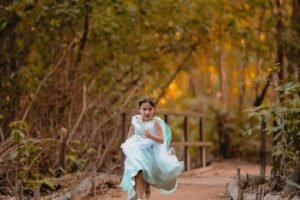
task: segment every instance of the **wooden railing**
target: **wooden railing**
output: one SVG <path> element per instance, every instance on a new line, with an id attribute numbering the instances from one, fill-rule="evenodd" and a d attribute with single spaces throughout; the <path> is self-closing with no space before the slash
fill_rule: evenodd
<path id="1" fill-rule="evenodd" d="M 185 166 L 187 171 L 191 169 L 191 164 L 190 157 L 189 153 L 188 148 L 189 147 L 195 146 L 200 148 L 200 157 L 201 159 L 202 167 L 205 167 L 207 163 L 206 154 L 206 148 L 212 146 L 212 143 L 210 142 L 172 142 L 172 145 L 175 146 L 184 146 L 187 150 L 186 154 L 185 155 Z"/>
<path id="2" fill-rule="evenodd" d="M 162 111 L 163 110 L 155 112 L 157 116 L 163 116 L 164 121 L 167 123 L 169 122 L 169 116 L 183 117 L 183 131 L 184 141 L 175 141 L 171 143 L 171 146 L 183 146 L 184 148 L 183 157 L 184 155 L 185 170 L 190 170 L 191 168 L 191 161 L 189 152 L 189 148 L 192 147 L 199 147 L 199 156 L 202 168 L 203 167 L 205 167 L 207 163 L 206 155 L 206 151 L 208 147 L 212 146 L 212 142 L 205 142 L 204 140 L 203 123 L 203 116 L 202 114 L 187 112 L 176 112 Z M 123 110 L 121 116 L 122 120 L 121 121 L 121 128 L 122 140 L 123 142 L 126 138 L 126 133 L 127 135 L 129 125 L 127 123 L 128 116 L 130 117 L 135 114 L 137 114 L 137 112 L 133 110 Z M 190 141 L 189 138 L 189 131 L 188 126 L 189 118 L 194 118 L 198 119 L 198 121 L 199 141 Z"/>

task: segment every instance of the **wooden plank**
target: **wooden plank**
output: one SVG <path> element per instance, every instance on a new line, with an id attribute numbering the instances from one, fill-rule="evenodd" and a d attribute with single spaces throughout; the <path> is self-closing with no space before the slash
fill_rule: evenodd
<path id="1" fill-rule="evenodd" d="M 197 142 L 191 141 L 189 142 L 172 142 L 171 145 L 172 147 L 172 145 L 177 146 L 194 146 L 203 147 L 207 147 L 212 146 L 212 143 L 210 142 Z"/>
<path id="2" fill-rule="evenodd" d="M 190 112 L 174 112 L 162 110 L 156 110 L 156 114 L 159 115 L 165 115 L 165 114 L 167 115 L 178 116 L 195 117 L 195 118 L 199 117 L 203 117 L 203 114 L 202 113 Z M 138 114 L 138 111 L 136 110 L 128 109 L 124 109 L 122 110 L 118 110 L 119 114 L 120 112 L 122 113 L 127 112 L 125 113 L 132 114 Z"/>
<path id="3" fill-rule="evenodd" d="M 188 112 L 173 112 L 161 110 L 159 110 L 155 113 L 160 114 L 164 115 L 162 114 L 164 114 L 176 116 L 180 116 L 193 117 L 198 117 L 202 116 L 203 118 L 203 114 L 202 113 Z"/>

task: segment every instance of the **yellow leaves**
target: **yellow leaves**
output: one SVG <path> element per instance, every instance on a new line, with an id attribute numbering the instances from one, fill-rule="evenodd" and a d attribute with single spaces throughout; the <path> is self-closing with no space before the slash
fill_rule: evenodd
<path id="1" fill-rule="evenodd" d="M 214 74 L 215 72 L 216 74 L 216 70 L 214 66 L 210 65 L 208 68 L 208 70 L 209 72 Z"/>
<path id="2" fill-rule="evenodd" d="M 175 35 L 175 39 L 178 40 L 179 40 L 183 37 L 181 37 L 181 34 L 178 30 Z"/>
<path id="3" fill-rule="evenodd" d="M 244 19 L 240 19 L 238 22 L 240 27 L 245 28 L 248 26 L 248 22 Z"/>
<path id="4" fill-rule="evenodd" d="M 183 93 L 183 90 L 181 90 L 185 88 L 180 88 L 178 84 L 177 85 L 176 81 L 173 81 L 170 85 L 168 89 L 168 96 L 173 99 L 175 98 L 175 99 L 180 97 Z"/>
<path id="5" fill-rule="evenodd" d="M 251 71 L 253 72 L 250 72 L 250 76 L 251 78 L 255 78 L 256 76 L 255 72 Z"/>
<path id="6" fill-rule="evenodd" d="M 237 87 L 233 87 L 232 92 L 233 95 L 237 95 L 238 93 L 238 88 Z"/>
<path id="7" fill-rule="evenodd" d="M 198 41 L 198 37 L 195 35 L 193 35 L 192 38 L 193 41 Z M 198 47 L 198 46 L 197 45 L 197 47 Z"/>
<path id="8" fill-rule="evenodd" d="M 250 81 L 246 81 L 245 83 L 246 87 L 251 87 L 252 86 L 252 82 Z"/>
<path id="9" fill-rule="evenodd" d="M 242 39 L 240 41 L 243 46 L 245 45 L 245 41 L 246 40 Z"/>
<path id="10" fill-rule="evenodd" d="M 215 67 L 211 65 L 208 67 L 208 72 L 210 73 L 209 77 L 210 81 L 215 81 L 216 79 L 217 71 Z"/>
<path id="11" fill-rule="evenodd" d="M 245 69 L 245 86 L 247 87 L 251 87 L 253 86 L 253 82 L 257 77 L 256 66 L 253 64 L 248 64 L 246 68 Z"/>
<path id="12" fill-rule="evenodd" d="M 246 3 L 244 3 L 244 8 L 247 10 L 251 9 L 250 8 L 250 6 Z"/>
<path id="13" fill-rule="evenodd" d="M 159 100 L 159 104 L 162 105 L 166 105 L 167 103 L 167 99 L 164 97 L 163 97 Z"/>
<path id="14" fill-rule="evenodd" d="M 183 86 L 189 86 L 188 74 L 184 73 L 186 72 L 180 72 L 182 73 L 178 74 L 176 80 L 173 80 L 169 86 L 166 90 L 166 92 L 165 96 L 160 99 L 159 103 L 160 105 L 164 105 L 167 104 L 170 99 L 174 100 L 180 98 L 186 91 L 186 87 Z M 159 91 L 158 93 L 160 93 Z"/>
<path id="15" fill-rule="evenodd" d="M 224 46 L 225 50 L 231 50 L 232 48 L 232 47 L 231 43 L 227 42 L 225 42 L 223 46 Z"/>
<path id="16" fill-rule="evenodd" d="M 237 78 L 238 76 L 238 75 L 237 71 L 234 70 L 232 74 L 233 74 L 233 78 Z"/>
<path id="17" fill-rule="evenodd" d="M 168 26 L 170 27 L 174 27 L 174 22 L 172 21 L 168 21 Z"/>
<path id="18" fill-rule="evenodd" d="M 259 35 L 259 39 L 262 41 L 266 40 L 265 39 L 265 34 L 264 33 L 260 33 Z"/>

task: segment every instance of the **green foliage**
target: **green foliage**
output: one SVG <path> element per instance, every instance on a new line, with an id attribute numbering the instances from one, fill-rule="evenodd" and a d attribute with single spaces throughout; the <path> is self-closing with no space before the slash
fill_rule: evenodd
<path id="1" fill-rule="evenodd" d="M 67 170 L 66 172 L 73 172 L 78 170 L 79 169 L 84 168 L 84 167 L 88 161 L 87 158 L 88 158 L 87 156 L 93 155 L 93 154 L 97 153 L 96 149 L 92 147 L 90 147 L 88 143 L 82 143 L 84 142 L 77 140 L 75 140 L 71 142 L 74 145 L 73 148 L 70 148 L 68 153 L 66 157 L 66 159 L 69 164 L 68 166 L 70 166 Z M 86 155 L 86 157 L 83 157 L 82 156 L 82 155 Z"/>
<path id="2" fill-rule="evenodd" d="M 22 121 L 14 121 L 9 124 L 9 126 L 12 130 L 11 135 L 12 135 L 13 143 L 17 144 L 18 143 L 22 142 L 22 140 L 25 136 L 25 135 L 28 130 L 28 124 L 26 122 Z"/>
<path id="3" fill-rule="evenodd" d="M 51 181 L 49 178 L 42 178 L 44 179 L 36 180 L 28 180 L 24 182 L 28 185 L 28 186 L 33 188 L 36 187 L 41 187 L 41 186 L 45 188 L 50 188 L 51 190 L 55 190 L 55 184 L 52 182 Z"/>
<path id="4" fill-rule="evenodd" d="M 285 175 L 289 173 L 299 159 L 300 151 L 299 153 L 300 135 L 300 108 L 300 100 L 299 96 L 300 88 L 300 82 L 289 82 L 276 89 L 281 92 L 282 102 L 274 105 L 254 108 L 255 109 L 250 110 L 249 117 L 253 118 L 257 118 L 259 123 L 262 115 L 265 118 L 267 125 L 266 129 L 267 133 L 273 135 L 273 141 L 276 143 L 273 147 L 273 156 L 280 161 L 280 168 L 274 170 L 279 170 L 281 174 Z M 260 123 L 258 126 L 252 129 L 260 129 Z"/>

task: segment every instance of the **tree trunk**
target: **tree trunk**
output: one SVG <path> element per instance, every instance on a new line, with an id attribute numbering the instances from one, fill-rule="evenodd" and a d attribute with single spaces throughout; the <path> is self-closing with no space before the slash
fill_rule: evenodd
<path id="1" fill-rule="evenodd" d="M 85 2 L 85 8 L 84 25 L 84 29 L 83 34 L 81 39 L 80 44 L 79 50 L 77 56 L 76 65 L 79 65 L 77 64 L 81 61 L 82 55 L 82 51 L 83 51 L 87 41 L 87 38 L 89 30 L 89 14 L 91 13 L 92 9 L 89 4 L 91 3 L 89 2 L 91 1 L 87 0 Z"/>
<path id="2" fill-rule="evenodd" d="M 293 7 L 291 19 L 291 34 L 289 37 L 293 38 L 289 40 L 293 43 L 289 43 L 287 47 L 287 52 L 288 62 L 287 77 L 289 81 L 293 81 L 296 80 L 300 81 L 300 52 L 299 48 L 300 42 L 299 44 L 300 34 L 300 28 L 299 24 L 300 20 L 300 0 L 293 0 L 293 4 L 292 5 Z"/>
<path id="3" fill-rule="evenodd" d="M 1 67 L 0 72 L 0 97 L 7 100 L 3 106 L 5 109 L 2 110 L 2 113 L 5 118 L 2 121 L 1 128 L 2 126 L 3 134 L 4 138 L 8 138 L 10 134 L 9 124 L 11 120 L 12 120 L 16 117 L 17 113 L 20 109 L 19 104 L 19 99 L 20 93 L 18 85 L 18 79 L 17 72 L 19 64 L 20 58 L 17 57 L 17 53 L 20 49 L 17 49 L 17 35 L 16 28 L 18 24 L 21 20 L 21 18 L 15 11 L 11 11 L 13 12 L 7 13 L 7 19 L 8 17 L 7 24 L 0 31 L 0 36 L 1 40 L 0 45 L 0 63 Z M 13 77 L 12 74 L 17 74 Z"/>
<path id="4" fill-rule="evenodd" d="M 224 53 L 223 48 L 222 46 L 220 51 L 219 58 L 219 65 L 218 63 L 219 71 L 220 87 L 221 94 L 221 98 L 222 102 L 226 102 L 226 72 L 224 66 Z"/>
<path id="5" fill-rule="evenodd" d="M 278 14 L 277 31 L 277 61 L 279 64 L 279 71 L 278 73 L 280 85 L 285 79 L 285 75 L 284 56 L 284 45 L 283 40 L 282 33 L 284 29 L 283 20 L 283 0 L 277 0 L 276 2 L 277 4 Z M 283 100 L 280 96 L 280 101 L 282 102 Z"/>
<path id="6" fill-rule="evenodd" d="M 240 78 L 241 82 L 240 80 L 241 88 L 241 92 L 239 98 L 239 113 L 242 113 L 243 107 L 244 98 L 245 94 L 245 85 L 244 83 L 245 79 L 245 74 L 244 76 L 245 70 L 245 66 L 242 66 L 241 69 L 241 80 Z"/>
<path id="7" fill-rule="evenodd" d="M 260 79 L 259 78 L 261 74 L 261 62 L 260 57 L 261 51 L 260 46 L 257 46 L 256 51 L 256 79 Z M 265 12 L 265 9 L 261 15 L 260 14 L 259 21 L 257 36 L 257 39 L 260 40 L 261 29 L 264 16 Z M 255 85 L 255 95 L 256 99 L 258 97 L 259 87 L 259 82 L 260 81 L 256 80 Z"/>
<path id="8" fill-rule="evenodd" d="M 239 97 L 239 106 L 238 110 L 239 108 L 239 112 L 240 114 L 242 113 L 244 100 L 245 92 L 246 88 L 245 87 L 245 67 L 247 63 L 246 58 L 247 58 L 247 54 L 246 49 L 244 49 L 243 54 L 243 58 L 241 62 L 240 73 L 241 74 L 240 81 L 239 80 L 241 87 L 241 91 Z"/>
<path id="9" fill-rule="evenodd" d="M 282 38 L 283 24 L 283 1 L 281 0 L 276 0 L 278 12 L 278 20 L 276 28 L 277 28 L 277 61 L 279 64 L 278 80 L 280 85 L 284 80 L 285 75 L 284 64 L 283 59 L 284 61 L 284 47 Z M 274 156 L 273 159 L 273 169 L 275 174 L 276 174 L 281 171 L 280 170 L 281 167 L 280 162 L 281 158 L 278 157 L 276 160 Z M 274 133 L 273 136 L 273 146 L 276 146 L 277 144 L 277 140 L 275 139 L 276 135 L 276 133 Z M 282 102 L 283 102 L 283 98 L 281 97 L 282 93 L 283 92 L 279 92 L 279 101 Z"/>

